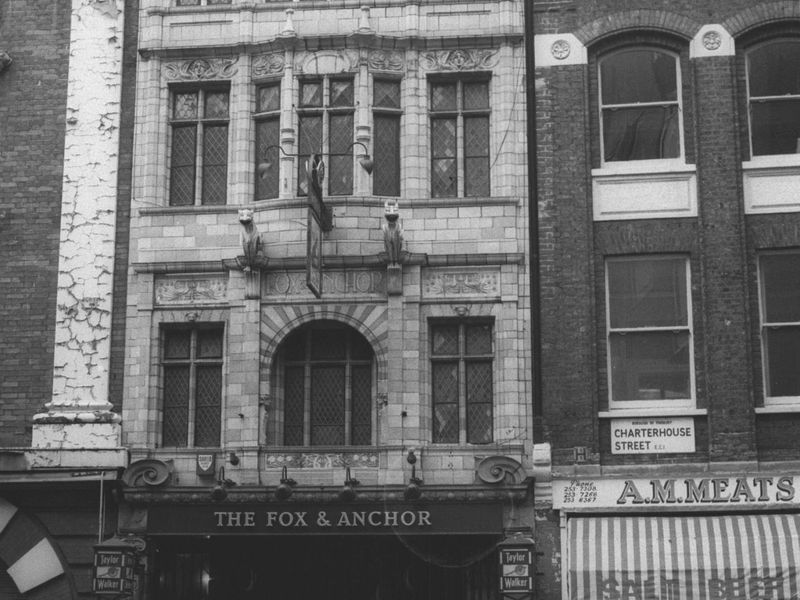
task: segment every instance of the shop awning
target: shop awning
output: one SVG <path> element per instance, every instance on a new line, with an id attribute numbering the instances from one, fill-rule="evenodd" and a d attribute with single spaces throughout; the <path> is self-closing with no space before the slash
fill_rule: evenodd
<path id="1" fill-rule="evenodd" d="M 568 519 L 567 532 L 568 589 L 570 600 L 776 600 L 797 598 L 800 591 L 800 516 L 792 514 L 743 514 L 719 516 L 694 516 L 576 517 Z"/>

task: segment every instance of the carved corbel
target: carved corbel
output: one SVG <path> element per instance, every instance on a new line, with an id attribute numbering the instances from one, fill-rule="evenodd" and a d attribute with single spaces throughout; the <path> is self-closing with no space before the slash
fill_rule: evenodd
<path id="1" fill-rule="evenodd" d="M 143 459 L 134 462 L 129 465 L 122 474 L 121 479 L 127 487 L 156 487 L 169 484 L 173 470 L 173 460 L 163 461 L 155 459 Z"/>
<path id="2" fill-rule="evenodd" d="M 402 294 L 402 265 L 408 254 L 403 247 L 404 241 L 404 231 L 399 212 L 399 205 L 397 200 L 386 200 L 385 205 L 385 221 L 382 227 L 387 267 L 387 294 L 392 295 Z"/>
<path id="3" fill-rule="evenodd" d="M 526 475 L 525 470 L 519 462 L 507 456 L 491 456 L 481 459 L 477 466 L 477 475 L 479 479 L 485 483 L 492 484 L 519 484 L 525 481 Z"/>

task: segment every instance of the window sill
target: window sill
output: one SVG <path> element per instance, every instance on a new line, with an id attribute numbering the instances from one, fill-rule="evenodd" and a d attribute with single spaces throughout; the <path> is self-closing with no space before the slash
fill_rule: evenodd
<path id="1" fill-rule="evenodd" d="M 751 157 L 751 160 L 742 162 L 742 166 L 743 170 L 766 168 L 795 167 L 800 167 L 800 153 L 798 154 L 771 155 Z"/>
<path id="2" fill-rule="evenodd" d="M 618 409 L 606 411 L 600 411 L 597 416 L 601 419 L 623 418 L 638 417 L 645 417 L 649 418 L 658 417 L 698 416 L 706 416 L 708 412 L 707 409 L 681 408 L 656 408 L 650 409 L 633 408 L 629 409 Z"/>
<path id="3" fill-rule="evenodd" d="M 751 160 L 742 162 L 742 172 L 745 212 L 749 214 L 800 212 L 800 200 L 797 195 L 797 190 L 800 186 L 800 154 L 755 157 Z"/>
<path id="4" fill-rule="evenodd" d="M 800 413 L 800 397 L 794 397 L 789 400 L 783 400 L 779 403 L 770 403 L 764 406 L 754 408 L 755 414 L 771 414 L 794 413 Z"/>
<path id="5" fill-rule="evenodd" d="M 603 167 L 592 169 L 592 177 L 598 177 L 624 175 L 654 175 L 670 173 L 694 173 L 696 169 L 695 165 L 686 163 L 681 159 L 669 159 L 665 160 L 647 160 L 614 162 L 605 164 Z"/>

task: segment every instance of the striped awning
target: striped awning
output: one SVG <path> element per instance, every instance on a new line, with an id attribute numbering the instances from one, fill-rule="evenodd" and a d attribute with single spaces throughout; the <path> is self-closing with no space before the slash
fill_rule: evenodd
<path id="1" fill-rule="evenodd" d="M 784 514 L 741 515 L 664 517 L 656 516 L 606 517 L 572 517 L 567 522 L 568 587 L 570 600 L 795 600 L 800 592 L 800 515 Z"/>

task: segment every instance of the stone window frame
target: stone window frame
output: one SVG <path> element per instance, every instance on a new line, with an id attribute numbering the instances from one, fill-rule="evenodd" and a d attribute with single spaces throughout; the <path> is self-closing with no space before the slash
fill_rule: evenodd
<path id="1" fill-rule="evenodd" d="M 683 253 L 660 253 L 656 254 L 644 254 L 607 256 L 603 262 L 604 308 L 605 314 L 604 333 L 607 403 L 609 412 L 635 411 L 642 414 L 674 409 L 695 409 L 697 404 L 697 390 L 695 360 L 695 346 L 697 339 L 693 321 L 692 270 L 690 256 Z M 627 332 L 675 332 L 684 330 L 688 335 L 689 398 L 669 399 L 661 399 L 613 400 L 613 374 L 612 365 L 613 359 L 610 342 L 612 334 L 623 334 Z M 682 259 L 684 267 L 686 303 L 686 325 L 652 326 L 613 328 L 611 324 L 611 304 L 608 266 L 610 262 L 635 261 L 675 260 Z"/>

